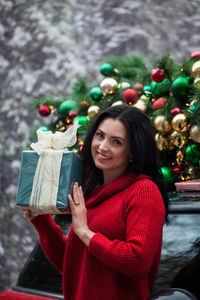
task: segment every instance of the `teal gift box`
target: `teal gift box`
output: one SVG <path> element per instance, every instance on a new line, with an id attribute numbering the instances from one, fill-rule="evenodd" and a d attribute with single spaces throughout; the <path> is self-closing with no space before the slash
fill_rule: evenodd
<path id="1" fill-rule="evenodd" d="M 72 182 L 77 182 L 81 184 L 82 163 L 82 159 L 72 151 L 64 151 L 63 154 L 60 169 L 57 194 L 56 207 L 50 207 L 47 202 L 47 207 L 41 207 L 30 205 L 30 201 L 32 190 L 34 178 L 37 166 L 39 159 L 39 155 L 34 151 L 30 150 L 28 151 L 23 151 L 22 155 L 21 164 L 21 168 L 19 178 L 17 197 L 16 202 L 16 206 L 19 207 L 28 208 L 34 212 L 42 214 L 49 213 L 64 213 L 69 212 L 68 194 L 71 193 Z"/>

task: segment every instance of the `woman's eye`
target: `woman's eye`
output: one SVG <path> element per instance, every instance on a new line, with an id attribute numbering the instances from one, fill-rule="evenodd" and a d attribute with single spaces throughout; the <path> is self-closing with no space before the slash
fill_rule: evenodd
<path id="1" fill-rule="evenodd" d="M 104 137 L 102 133 L 98 132 L 96 132 L 96 136 L 102 138 Z"/>
<path id="2" fill-rule="evenodd" d="M 121 141 L 117 140 L 113 140 L 113 143 L 117 145 L 121 145 L 122 144 Z"/>

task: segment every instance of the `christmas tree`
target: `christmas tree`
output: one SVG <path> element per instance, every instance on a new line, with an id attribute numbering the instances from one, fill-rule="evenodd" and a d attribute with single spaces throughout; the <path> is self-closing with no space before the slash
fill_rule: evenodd
<path id="1" fill-rule="evenodd" d="M 40 99 L 32 99 L 31 101 L 33 108 L 38 109 L 39 114 L 43 117 L 51 116 L 48 126 L 42 126 L 36 129 L 44 130 L 61 131 L 67 130 L 77 119 L 81 126 L 78 131 L 78 143 L 73 151 L 80 152 L 84 143 L 84 139 L 90 124 L 94 118 L 101 110 L 113 105 L 125 103 L 136 107 L 145 112 L 149 117 L 154 127 L 156 141 L 159 152 L 159 157 L 161 169 L 169 189 L 174 189 L 174 182 L 185 181 L 200 178 L 200 165 L 199 167 L 200 156 L 200 52 L 195 51 L 179 65 L 174 62 L 168 54 L 164 54 L 153 62 L 151 67 L 147 66 L 144 58 L 140 56 L 130 55 L 119 57 L 108 57 L 100 67 L 100 71 L 104 78 L 98 85 L 94 86 L 88 85 L 85 78 L 79 77 L 73 87 L 73 91 L 70 97 L 59 99 L 46 98 Z"/>

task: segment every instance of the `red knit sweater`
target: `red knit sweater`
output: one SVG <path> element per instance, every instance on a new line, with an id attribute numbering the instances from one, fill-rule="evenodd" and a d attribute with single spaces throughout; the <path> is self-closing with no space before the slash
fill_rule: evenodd
<path id="1" fill-rule="evenodd" d="M 160 259 L 162 240 L 162 229 L 165 217 L 165 209 L 161 195 L 156 185 L 148 178 L 141 175 L 138 177 L 132 174 L 124 174 L 109 184 L 97 187 L 92 192 L 86 202 L 88 223 L 89 228 L 96 233 L 90 241 L 89 248 L 85 246 L 80 239 L 76 236 L 71 227 L 68 237 L 64 237 L 59 226 L 57 226 L 50 215 L 37 216 L 32 222 L 39 234 L 40 242 L 43 249 L 49 259 L 55 267 L 63 273 L 63 291 L 65 300 L 136 300 L 140 300 L 147 299 L 156 277 L 159 265 Z"/>

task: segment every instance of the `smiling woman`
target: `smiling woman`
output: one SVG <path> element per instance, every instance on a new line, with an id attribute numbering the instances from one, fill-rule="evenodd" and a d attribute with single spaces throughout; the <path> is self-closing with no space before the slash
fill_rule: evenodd
<path id="1" fill-rule="evenodd" d="M 157 149 L 150 121 L 145 114 L 136 108 L 126 105 L 112 106 L 99 114 L 94 121 L 87 134 L 82 152 L 83 162 L 82 188 L 76 182 L 73 186 L 73 196 L 69 195 L 72 218 L 72 225 L 68 237 L 64 236 L 50 215 L 31 216 L 25 213 L 25 217 L 32 222 L 39 234 L 41 245 L 46 255 L 54 266 L 63 274 L 63 291 L 65 300 L 113 299 L 118 300 L 125 299 L 146 300 L 149 296 L 159 268 L 162 242 L 162 230 L 168 210 L 168 200 L 162 177 L 157 162 Z"/>
<path id="2" fill-rule="evenodd" d="M 106 118 L 106 119 L 102 121 L 95 134 L 92 141 L 91 149 L 92 157 L 96 167 L 102 170 L 104 179 L 104 184 L 107 184 L 116 178 L 120 175 L 126 170 L 128 165 L 131 158 L 127 132 L 126 128 L 122 122 L 118 120 L 110 118 Z M 114 135 L 115 131 L 117 134 L 117 136 Z"/>

